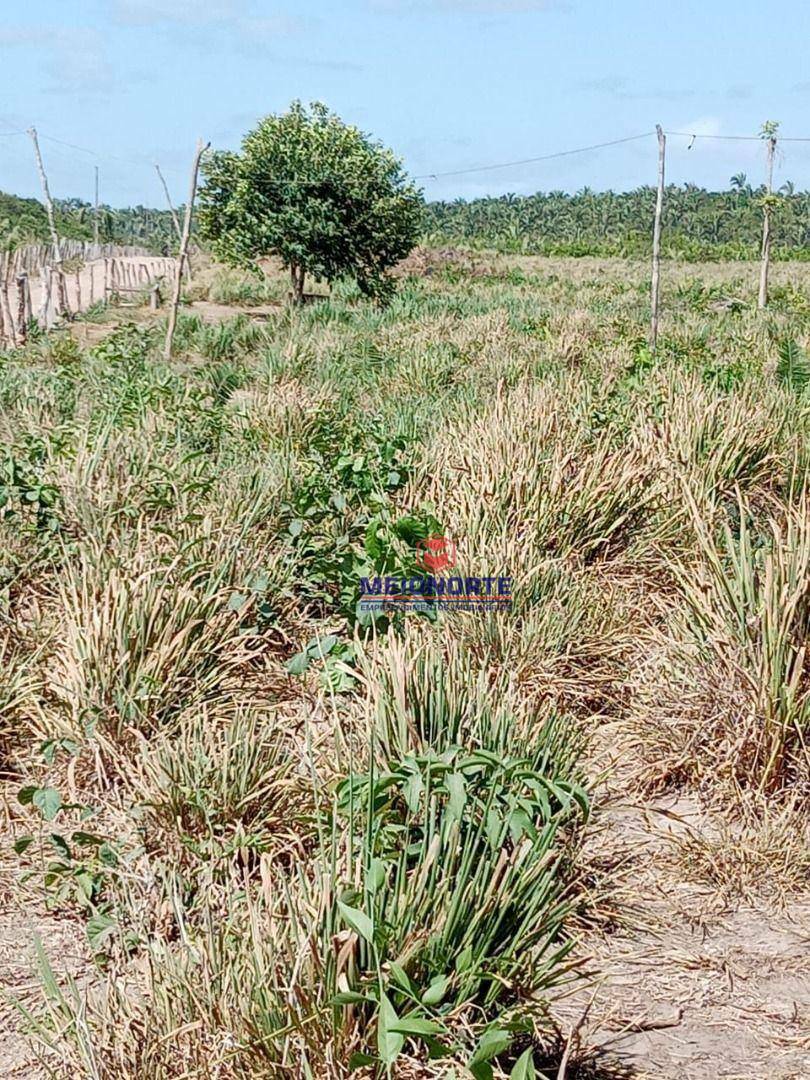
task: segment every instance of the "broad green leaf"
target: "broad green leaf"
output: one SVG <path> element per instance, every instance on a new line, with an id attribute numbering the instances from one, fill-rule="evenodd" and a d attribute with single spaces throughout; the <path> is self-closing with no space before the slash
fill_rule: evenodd
<path id="1" fill-rule="evenodd" d="M 338 640 L 337 636 L 333 634 L 329 634 L 322 637 L 312 639 L 306 646 L 306 653 L 309 657 L 316 658 L 327 655 L 332 651 Z"/>
<path id="2" fill-rule="evenodd" d="M 420 772 L 414 770 L 409 776 L 403 788 L 403 795 L 411 815 L 417 813 L 421 796 L 425 789 L 423 778 Z"/>
<path id="3" fill-rule="evenodd" d="M 449 793 L 448 808 L 448 812 L 451 818 L 458 821 L 462 816 L 466 802 L 466 790 L 464 776 L 460 773 L 455 772 L 448 775 L 445 779 L 445 786 Z"/>
<path id="4" fill-rule="evenodd" d="M 100 846 L 103 842 L 102 838 L 90 833 L 81 830 L 73 831 L 71 838 L 73 842 L 80 846 Z"/>
<path id="5" fill-rule="evenodd" d="M 368 943 L 373 943 L 373 925 L 372 921 L 367 914 L 363 911 L 345 904 L 341 901 L 338 901 L 338 908 L 346 923 Z"/>
<path id="6" fill-rule="evenodd" d="M 54 833 L 50 835 L 49 839 L 57 854 L 68 860 L 72 859 L 70 847 L 64 838 L 59 834 Z"/>
<path id="7" fill-rule="evenodd" d="M 358 1004 L 365 1003 L 368 999 L 364 994 L 352 991 L 343 991 L 334 995 L 330 1001 L 330 1005 L 339 1005 Z"/>
<path id="8" fill-rule="evenodd" d="M 350 1072 L 356 1071 L 357 1069 L 378 1064 L 378 1059 L 368 1054 L 357 1051 L 350 1056 L 348 1063 L 348 1067 Z"/>
<path id="9" fill-rule="evenodd" d="M 286 664 L 286 670 L 293 675 L 302 675 L 307 669 L 309 665 L 309 657 L 306 651 L 295 654 Z"/>
<path id="10" fill-rule="evenodd" d="M 378 1016 L 378 1030 L 377 1035 L 378 1051 L 383 1064 L 392 1065 L 404 1047 L 405 1035 L 395 1029 L 399 1019 L 393 1006 L 384 993 L 381 998 Z"/>
<path id="11" fill-rule="evenodd" d="M 407 974 L 401 966 L 394 961 L 390 961 L 389 966 L 393 981 L 402 989 L 409 993 L 413 994 L 413 986 L 411 981 Z"/>
<path id="12" fill-rule="evenodd" d="M 498 848 L 501 844 L 503 822 L 500 816 L 494 807 L 490 807 L 487 812 L 485 822 L 485 834 L 489 843 L 492 848 Z"/>
<path id="13" fill-rule="evenodd" d="M 105 914 L 97 913 L 87 921 L 86 930 L 88 939 L 92 948 L 98 951 L 102 949 L 107 941 L 113 936 L 116 928 L 116 924 L 114 920 Z"/>
<path id="14" fill-rule="evenodd" d="M 471 946 L 467 946 L 459 953 L 456 959 L 455 964 L 456 972 L 463 973 L 468 970 L 472 963 L 473 955 Z"/>
<path id="15" fill-rule="evenodd" d="M 436 1022 L 417 1017 L 411 1015 L 407 1015 L 398 1019 L 391 1029 L 409 1035 L 434 1035 L 443 1031 L 442 1025 Z"/>
<path id="16" fill-rule="evenodd" d="M 470 1068 L 489 1061 L 505 1051 L 511 1045 L 512 1035 L 509 1031 L 497 1027 L 493 1027 L 484 1032 L 468 1064 Z"/>
<path id="17" fill-rule="evenodd" d="M 50 787 L 36 789 L 31 800 L 34 806 L 38 808 L 45 819 L 49 821 L 54 819 L 62 806 L 60 793 L 54 788 Z"/>
<path id="18" fill-rule="evenodd" d="M 430 985 L 427 990 L 423 993 L 422 998 L 423 1003 L 427 1005 L 437 1005 L 443 1000 L 451 981 L 450 976 L 438 976 L 432 980 Z"/>
<path id="19" fill-rule="evenodd" d="M 386 867 L 384 862 L 379 859 L 372 859 L 367 876 L 367 886 L 372 892 L 376 892 L 385 883 L 386 877 Z"/>
<path id="20" fill-rule="evenodd" d="M 533 1061 L 533 1055 L 532 1048 L 530 1047 L 521 1054 L 510 1073 L 510 1080 L 536 1080 L 536 1073 Z"/>
<path id="21" fill-rule="evenodd" d="M 85 906 L 90 904 L 93 898 L 96 882 L 92 874 L 87 870 L 80 870 L 74 874 L 73 880 L 79 894 L 79 899 Z"/>
<path id="22" fill-rule="evenodd" d="M 119 861 L 118 854 L 109 842 L 105 842 L 100 845 L 98 851 L 99 859 L 104 865 L 112 867 L 117 866 Z"/>

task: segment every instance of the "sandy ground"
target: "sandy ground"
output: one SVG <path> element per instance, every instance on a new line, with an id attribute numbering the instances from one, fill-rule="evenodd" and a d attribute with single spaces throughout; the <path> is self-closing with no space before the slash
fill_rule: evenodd
<path id="1" fill-rule="evenodd" d="M 21 901 L 19 896 L 13 899 L 3 887 L 3 899 L 0 903 L 0 1076 L 9 1080 L 31 1080 L 48 1075 L 35 1044 L 26 1037 L 27 1022 L 19 1007 L 29 1008 L 36 1013 L 41 1012 L 42 1002 L 36 943 L 39 939 L 57 976 L 69 975 L 80 978 L 91 970 L 85 935 L 80 925 L 62 915 L 50 914 L 40 904 Z"/>
<path id="2" fill-rule="evenodd" d="M 584 932 L 577 952 L 598 981 L 561 996 L 552 1010 L 564 1033 L 578 1049 L 579 1066 L 567 1075 L 595 1080 L 721 1080 L 806 1080 L 810 1075 L 810 892 L 770 898 L 769 881 L 763 881 L 762 897 L 722 896 L 683 856 L 683 839 L 716 837 L 718 821 L 690 797 L 632 798 L 617 772 L 602 791 L 603 806 L 586 848 L 594 866 L 603 868 L 615 916 Z M 609 754 L 616 761 L 622 756 L 620 735 Z"/>

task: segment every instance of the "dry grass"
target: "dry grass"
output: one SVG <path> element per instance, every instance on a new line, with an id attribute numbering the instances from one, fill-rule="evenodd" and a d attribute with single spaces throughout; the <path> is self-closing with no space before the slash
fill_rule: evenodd
<path id="1" fill-rule="evenodd" d="M 82 351 L 49 344 L 6 359 L 0 374 L 0 429 L 9 448 L 0 558 L 0 748 L 7 760 L 12 832 L 34 837 L 15 865 L 31 874 L 25 890 L 84 921 L 102 966 L 73 985 L 44 965 L 45 1004 L 27 1021 L 68 1072 L 95 1077 L 347 1077 L 353 1053 L 373 1076 L 400 1052 L 393 1076 L 463 1075 L 488 1027 L 520 1021 L 527 1029 L 490 1064 L 499 1077 L 533 1044 L 538 1069 L 555 1037 L 547 1006 L 550 986 L 569 977 L 574 934 L 619 920 L 633 886 L 623 862 L 582 857 L 585 795 L 605 764 L 585 748 L 595 732 L 610 732 L 624 759 L 608 764 L 626 794 L 678 792 L 711 807 L 713 830 L 681 834 L 667 857 L 723 904 L 769 890 L 785 904 L 807 881 L 801 821 L 808 799 L 810 560 L 807 393 L 776 376 L 775 353 L 783 337 L 807 338 L 804 314 L 756 315 L 751 284 L 743 310 L 706 313 L 686 290 L 668 295 L 659 355 L 645 348 L 646 268 L 609 261 L 445 257 L 418 261 L 386 312 L 365 304 L 347 287 L 301 311 L 251 319 L 249 303 L 273 303 L 283 286 L 207 269 L 195 287 L 206 303 L 246 305 L 240 318 L 215 326 L 190 310 L 179 325 L 179 358 L 164 365 L 145 322 Z M 360 573 L 394 573 L 412 555 L 398 526 L 432 517 L 458 542 L 459 574 L 510 574 L 515 597 L 511 614 L 407 617 L 372 633 L 354 619 Z M 23 787 L 59 790 L 62 806 L 45 822 L 37 803 L 13 801 Z M 729 285 L 741 268 L 702 268 L 706 283 Z M 446 1063 L 428 1061 L 432 1039 L 447 1045 Z M 776 284 L 808 271 L 776 265 Z M 672 266 L 673 285 L 696 273 Z M 476 776 L 495 768 L 484 796 Z"/>

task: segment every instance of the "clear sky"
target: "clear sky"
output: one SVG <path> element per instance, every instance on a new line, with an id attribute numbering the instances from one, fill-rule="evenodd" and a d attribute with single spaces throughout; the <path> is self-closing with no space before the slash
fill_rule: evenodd
<path id="1" fill-rule="evenodd" d="M 54 195 L 92 197 L 94 164 L 100 165 L 102 200 L 115 204 L 162 205 L 162 194 L 151 162 L 160 161 L 177 202 L 183 201 L 195 140 L 201 134 L 218 147 L 234 147 L 258 116 L 284 108 L 292 98 L 319 99 L 393 147 L 415 175 L 530 157 L 651 131 L 657 121 L 669 129 L 700 134 L 755 134 L 764 119 L 780 120 L 785 135 L 810 137 L 810 5 L 807 0 L 667 0 L 297 0 L 44 0 L 27 5 L 2 0 L 0 31 L 0 190 L 39 194 L 30 143 L 23 135 L 2 135 L 35 124 L 43 135 L 42 147 Z M 537 164 L 423 181 L 427 196 L 448 198 L 563 188 L 627 188 L 655 181 L 656 139 L 650 139 Z M 732 174 L 744 170 L 754 184 L 764 177 L 764 148 L 755 142 L 671 139 L 668 157 L 670 179 L 723 188 Z M 787 179 L 810 188 L 810 142 L 782 144 L 777 164 L 777 185 Z"/>

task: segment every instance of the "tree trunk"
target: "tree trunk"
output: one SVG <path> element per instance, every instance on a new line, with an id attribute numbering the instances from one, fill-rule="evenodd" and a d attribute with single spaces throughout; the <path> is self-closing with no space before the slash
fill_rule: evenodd
<path id="1" fill-rule="evenodd" d="M 299 264 L 293 263 L 290 268 L 292 288 L 291 298 L 293 303 L 296 305 L 303 305 L 304 299 L 305 270 Z"/>

